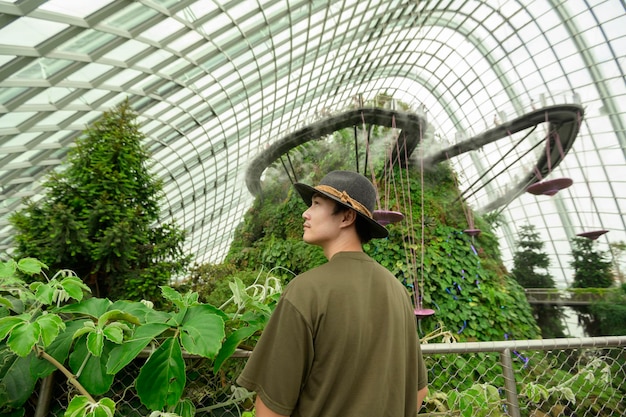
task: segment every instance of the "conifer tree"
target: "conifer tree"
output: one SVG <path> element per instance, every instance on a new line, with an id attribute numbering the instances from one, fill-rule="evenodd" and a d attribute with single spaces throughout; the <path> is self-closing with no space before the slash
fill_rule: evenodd
<path id="1" fill-rule="evenodd" d="M 574 270 L 574 277 L 573 288 L 608 288 L 613 285 L 612 266 L 605 253 L 597 249 L 594 245 L 595 241 L 587 238 L 575 237 L 572 242 L 572 255 L 573 259 L 571 265 Z M 594 311 L 593 306 L 578 306 L 573 308 L 577 313 L 578 317 L 578 321 L 587 335 L 593 337 L 607 335 L 602 329 L 601 316 Z"/>
<path id="2" fill-rule="evenodd" d="M 514 267 L 512 271 L 512 275 L 520 285 L 525 288 L 555 288 L 555 283 L 553 278 L 547 270 L 550 264 L 549 256 L 543 250 L 544 244 L 533 225 L 526 225 L 521 227 L 517 244 L 518 250 L 514 254 Z M 542 333 L 542 338 L 550 338 L 565 337 L 563 321 L 564 315 L 562 308 L 556 305 L 545 305 L 537 304 L 533 306 L 533 314 Z"/>
<path id="3" fill-rule="evenodd" d="M 613 285 L 612 266 L 605 253 L 596 249 L 594 245 L 595 241 L 587 238 L 575 237 L 573 241 L 572 255 L 573 259 L 571 265 L 574 270 L 574 277 L 573 288 L 607 288 Z"/>
<path id="4" fill-rule="evenodd" d="M 113 110 L 105 113 L 78 139 L 60 168 L 49 175 L 43 185 L 45 193 L 39 201 L 26 201 L 25 208 L 13 214 L 10 220 L 16 230 L 16 255 L 35 257 L 49 266 L 51 270 L 72 269 L 91 287 L 97 297 L 155 300 L 161 299 L 159 286 L 168 284 L 172 274 L 182 273 L 191 260 L 183 252 L 184 232 L 173 224 L 159 224 L 159 201 L 162 191 L 162 184 L 146 167 L 149 157 L 141 143 L 144 138 L 136 122 L 136 114 L 132 111 L 128 102 L 124 102 Z"/>

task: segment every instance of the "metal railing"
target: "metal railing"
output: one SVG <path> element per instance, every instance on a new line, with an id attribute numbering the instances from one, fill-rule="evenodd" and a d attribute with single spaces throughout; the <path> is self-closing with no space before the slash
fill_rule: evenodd
<path id="1" fill-rule="evenodd" d="M 544 304 L 570 306 L 590 305 L 593 303 L 601 301 L 610 301 L 610 297 L 615 294 L 615 289 L 611 288 L 604 291 L 598 291 L 598 288 L 591 291 L 583 289 L 569 289 L 565 290 L 534 288 L 526 288 L 524 291 L 529 304 Z"/>
<path id="2" fill-rule="evenodd" d="M 504 393 L 504 399 L 490 404 L 476 403 L 472 415 L 521 417 L 523 415 L 552 416 L 541 409 L 569 408 L 574 416 L 626 416 L 626 336 L 553 339 L 433 344 L 422 344 L 422 351 L 427 361 L 439 361 L 438 356 L 455 354 L 466 356 L 478 353 L 497 353 L 501 377 L 474 378 L 473 382 L 481 382 L 483 388 L 489 384 Z M 569 394 L 568 385 L 581 386 L 579 379 L 587 382 L 588 392 L 572 392 L 576 400 L 567 398 Z M 597 391 L 604 391 L 608 401 L 601 405 L 593 399 L 587 398 L 592 392 L 595 383 Z M 447 413 L 425 413 L 433 415 L 459 415 L 449 408 Z M 480 360 L 484 365 L 489 361 L 484 355 Z M 431 384 L 431 390 L 439 388 L 439 384 Z M 458 388 L 448 387 L 441 388 L 459 391 Z M 524 397 L 525 403 L 521 405 L 520 397 Z M 520 388 L 524 394 L 520 396 Z M 607 387 L 611 386 L 610 394 Z"/>
<path id="3" fill-rule="evenodd" d="M 500 416 L 523 417 L 538 416 L 547 417 L 566 416 L 588 417 L 595 416 L 626 416 L 626 336 L 609 337 L 503 341 L 497 342 L 441 343 L 421 344 L 429 373 L 429 394 L 420 415 L 431 416 L 496 417 Z M 202 358 L 187 357 L 187 383 L 184 397 L 192 399 L 198 411 L 197 416 L 239 416 L 252 406 L 252 401 L 236 389 L 234 382 L 250 352 L 238 351 L 216 375 L 212 371 L 212 363 Z M 147 359 L 143 358 L 126 367 L 118 374 L 110 392 L 105 395 L 117 402 L 116 416 L 132 417 L 147 416 L 151 413 L 141 404 L 131 385 L 141 365 Z M 73 393 L 64 379 L 58 376 L 53 384 L 41 384 L 41 388 L 33 397 L 30 411 L 26 409 L 26 415 L 35 415 L 33 406 L 40 400 L 48 400 L 47 408 L 40 404 L 36 408 L 46 410 L 45 416 L 62 416 L 69 399 Z M 45 393 L 46 386 L 51 387 L 51 392 Z"/>

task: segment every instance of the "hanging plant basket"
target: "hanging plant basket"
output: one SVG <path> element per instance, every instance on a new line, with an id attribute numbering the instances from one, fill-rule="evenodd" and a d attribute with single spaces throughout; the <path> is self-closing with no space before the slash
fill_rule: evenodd
<path id="1" fill-rule="evenodd" d="M 481 233 L 481 230 L 479 229 L 475 229 L 472 228 L 468 229 L 462 230 L 464 231 L 462 232 L 472 237 L 477 236 Z"/>
<path id="2" fill-rule="evenodd" d="M 373 214 L 373 218 L 379 223 L 384 226 L 385 226 L 391 223 L 396 223 L 401 221 L 404 219 L 404 215 L 401 213 L 396 211 L 382 210 L 374 210 Z"/>
<path id="3" fill-rule="evenodd" d="M 579 233 L 578 232 L 577 236 L 587 238 L 591 240 L 595 240 L 601 236 L 608 232 L 608 230 L 594 230 L 596 231 L 591 231 Z"/>
<path id="4" fill-rule="evenodd" d="M 544 195 L 553 196 L 559 191 L 563 189 L 567 188 L 573 184 L 573 180 L 569 178 L 558 178 L 556 179 L 546 180 L 535 183 L 529 186 L 526 190 L 528 192 L 535 195 Z"/>
<path id="5" fill-rule="evenodd" d="M 422 318 L 430 316 L 435 314 L 435 311 L 431 309 L 419 308 L 415 308 L 414 311 L 415 316 L 418 318 Z"/>

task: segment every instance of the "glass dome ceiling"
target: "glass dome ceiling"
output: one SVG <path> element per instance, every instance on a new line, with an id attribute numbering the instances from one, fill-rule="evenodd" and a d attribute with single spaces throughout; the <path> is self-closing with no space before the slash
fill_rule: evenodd
<path id="1" fill-rule="evenodd" d="M 197 262 L 221 262 L 228 248 L 235 228 L 254 199 L 244 181 L 247 166 L 262 151 L 285 136 L 326 116 L 354 108 L 355 96 L 370 100 L 382 93 L 393 96 L 427 119 L 434 133 L 431 146 L 445 148 L 546 106 L 576 104 L 584 109 L 577 138 L 562 163 L 550 170 L 548 178 L 570 177 L 574 184 L 551 197 L 524 194 L 495 208 L 506 220 L 498 230 L 504 261 L 510 267 L 520 225 L 534 224 L 546 244 L 555 278 L 561 287 L 571 282 L 570 238 L 587 230 L 609 230 L 597 240 L 604 251 L 613 243 L 626 241 L 626 95 L 626 11 L 623 1 L 401 0 L 382 1 L 254 0 L 211 1 L 203 0 L 19 0 L 0 3 L 0 251 L 11 251 L 12 233 L 7 217 L 20 207 L 23 196 L 37 198 L 44 174 L 59 166 L 76 137 L 101 114 L 128 98 L 138 115 L 154 165 L 150 168 L 164 180 L 163 221 L 175 221 L 189 232 L 187 248 Z M 515 146 L 526 134 L 542 141 L 541 126 L 537 131 L 513 134 L 451 160 L 459 174 L 460 188 L 471 206 L 480 210 L 499 198 L 526 173 L 541 150 L 528 162 Z"/>

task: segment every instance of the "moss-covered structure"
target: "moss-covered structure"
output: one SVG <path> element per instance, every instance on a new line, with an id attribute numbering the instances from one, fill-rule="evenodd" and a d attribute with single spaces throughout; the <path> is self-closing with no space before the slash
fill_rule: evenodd
<path id="1" fill-rule="evenodd" d="M 371 169 L 376 173 L 374 180 L 378 187 L 382 206 L 404 213 L 405 219 L 401 222 L 389 225 L 390 237 L 372 241 L 364 246 L 365 251 L 397 276 L 416 299 L 420 294 L 423 307 L 435 310 L 435 314 L 419 320 L 421 336 L 434 332 L 447 332 L 459 341 L 490 341 L 538 338 L 540 333 L 522 288 L 508 273 L 501 260 L 497 241 L 489 224 L 462 205 L 454 174 L 447 162 L 424 168 L 414 160 L 406 167 L 397 167 L 390 171 L 380 162 Z M 302 213 L 306 208 L 285 175 L 280 175 L 282 168 L 279 164 L 267 172 L 263 185 L 263 192 L 256 200 L 238 229 L 226 261 L 241 270 L 281 267 L 298 274 L 326 261 L 320 249 L 302 242 Z M 294 174 L 304 182 L 317 183 L 326 172 L 335 169 L 353 169 L 354 151 L 349 132 L 344 131 L 324 140 L 309 144 L 292 156 Z M 481 232 L 478 236 L 471 236 L 463 231 L 468 229 L 468 216 Z M 288 281 L 293 275 L 286 272 L 283 276 Z"/>

